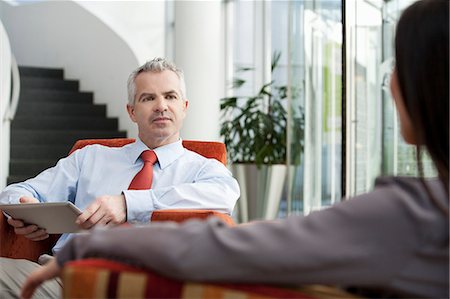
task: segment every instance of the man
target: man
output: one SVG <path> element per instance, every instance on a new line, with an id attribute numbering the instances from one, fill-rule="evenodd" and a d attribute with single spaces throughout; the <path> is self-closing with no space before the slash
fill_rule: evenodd
<path id="1" fill-rule="evenodd" d="M 59 161 L 56 166 L 43 172 L 36 177 L 21 183 L 8 186 L 0 195 L 0 203 L 21 203 L 59 201 L 71 201 L 84 212 L 77 218 L 77 224 L 86 229 L 102 225 L 117 225 L 127 221 L 131 223 L 147 223 L 153 210 L 169 208 L 203 208 L 212 209 L 231 214 L 239 194 L 239 186 L 228 170 L 219 162 L 213 159 L 207 159 L 184 148 L 180 138 L 180 131 L 188 106 L 183 73 L 175 65 L 161 58 L 156 58 L 135 70 L 130 76 L 128 82 L 128 99 L 127 110 L 131 119 L 138 127 L 139 137 L 136 142 L 120 148 L 111 148 L 98 145 L 88 146 Z M 153 176 L 151 187 L 143 190 L 130 190 L 135 176 L 143 167 L 141 153 L 150 148 L 156 155 L 157 161 L 153 168 Z M 25 225 L 22 221 L 10 218 L 7 222 L 14 227 L 15 232 L 35 241 L 48 238 L 47 232 L 35 225 Z M 68 239 L 69 235 L 64 233 L 52 250 L 56 253 Z M 17 262 L 6 259 L 0 259 L 3 269 L 17 266 Z M 0 291 L 12 288 L 6 285 L 1 275 L 0 280 Z M 58 285 L 52 287 L 44 296 L 59 296 L 52 292 Z M 37 265 L 30 266 L 31 262 L 27 262 L 26 272 Z"/>

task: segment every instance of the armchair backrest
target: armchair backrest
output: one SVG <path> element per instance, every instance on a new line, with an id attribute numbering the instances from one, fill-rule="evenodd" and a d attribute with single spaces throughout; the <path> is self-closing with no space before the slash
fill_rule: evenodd
<path id="1" fill-rule="evenodd" d="M 207 158 L 213 158 L 226 165 L 227 162 L 226 157 L 226 148 L 224 143 L 211 141 L 205 141 L 183 140 L 182 142 L 183 146 L 187 149 L 195 152 Z M 92 139 L 78 140 L 74 145 L 69 153 L 69 155 L 76 150 L 92 144 L 98 144 L 107 146 L 112 147 L 120 147 L 135 141 L 135 139 L 131 138 L 114 138 L 112 139 Z"/>
<path id="2" fill-rule="evenodd" d="M 234 225 L 234 222 L 230 216 L 210 210 L 179 209 L 171 210 L 158 210 L 153 212 L 151 218 L 152 221 L 169 221 L 182 222 L 186 220 L 194 218 L 199 219 L 205 219 L 211 216 L 215 216 L 220 218 L 229 225 Z M 220 142 L 204 141 L 183 140 L 183 146 L 188 149 L 208 158 L 213 158 L 226 165 L 226 148 L 224 144 Z M 91 139 L 79 140 L 75 143 L 70 152 L 69 155 L 75 151 L 91 144 L 99 144 L 111 147 L 120 147 L 135 141 L 135 139 L 129 138 L 115 138 L 111 139 Z"/>

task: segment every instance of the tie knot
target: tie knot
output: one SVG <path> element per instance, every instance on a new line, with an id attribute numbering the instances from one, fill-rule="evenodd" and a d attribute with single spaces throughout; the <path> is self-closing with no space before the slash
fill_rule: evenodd
<path id="1" fill-rule="evenodd" d="M 146 150 L 141 153 L 141 158 L 145 163 L 148 162 L 152 164 L 155 164 L 157 160 L 157 157 L 154 151 L 152 150 Z"/>

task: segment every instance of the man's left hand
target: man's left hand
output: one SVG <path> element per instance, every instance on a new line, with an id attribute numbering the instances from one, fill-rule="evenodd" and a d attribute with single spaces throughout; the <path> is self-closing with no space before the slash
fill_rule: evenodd
<path id="1" fill-rule="evenodd" d="M 125 195 L 117 195 L 113 196 L 105 195 L 96 198 L 77 219 L 76 223 L 85 229 L 89 229 L 96 225 L 117 225 L 125 222 L 127 213 L 126 206 Z"/>

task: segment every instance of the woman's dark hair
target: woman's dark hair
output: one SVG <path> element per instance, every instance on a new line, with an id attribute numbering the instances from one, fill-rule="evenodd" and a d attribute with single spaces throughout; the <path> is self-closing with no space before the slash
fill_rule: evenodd
<path id="1" fill-rule="evenodd" d="M 400 90 L 408 113 L 411 119 L 417 142 L 417 162 L 421 178 L 424 183 L 421 156 L 421 145 L 425 146 L 437 169 L 439 177 L 443 184 L 448 196 L 449 192 L 449 0 L 422 0 L 413 4 L 404 11 L 397 25 L 395 41 L 395 48 L 396 68 Z M 439 203 L 432 195 L 429 189 L 423 184 L 435 204 L 448 215 L 448 208 Z"/>

